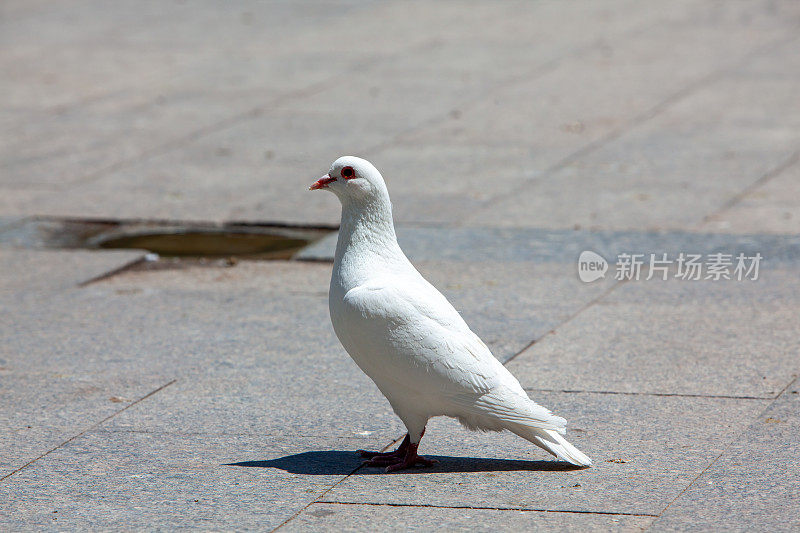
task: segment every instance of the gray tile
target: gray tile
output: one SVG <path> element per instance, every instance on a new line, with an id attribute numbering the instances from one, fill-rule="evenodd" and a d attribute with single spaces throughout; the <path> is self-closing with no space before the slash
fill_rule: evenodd
<path id="1" fill-rule="evenodd" d="M 220 435 L 181 433 L 186 428 L 175 428 L 179 433 L 127 432 L 91 432 L 67 444 L 0 484 L 2 515 L 0 522 L 4 530 L 36 529 L 171 529 L 188 527 L 206 529 L 262 529 L 276 527 L 315 499 L 360 463 L 360 456 L 348 450 L 378 445 L 369 439 L 331 439 L 267 436 Z M 295 459 L 293 463 L 314 471 L 317 475 L 298 475 L 270 465 L 284 463 L 289 455 L 307 454 L 305 459 Z M 341 450 L 319 454 L 319 450 Z"/>
<path id="2" fill-rule="evenodd" d="M 53 290 L 70 288 L 101 275 L 114 271 L 141 258 L 143 254 L 137 251 L 105 251 L 101 252 L 81 251 L 28 250 L 4 249 L 0 251 L 0 291 L 7 294 L 13 292 Z"/>
<path id="3" fill-rule="evenodd" d="M 295 352 L 289 359 L 278 361 L 266 369 L 250 369 L 246 372 L 232 364 L 232 368 L 209 367 L 203 376 L 187 375 L 148 403 L 147 409 L 135 409 L 110 421 L 104 426 L 116 430 L 172 432 L 178 428 L 182 431 L 234 435 L 264 435 L 314 437 L 339 437 L 392 439 L 403 427 L 388 403 L 369 379 L 360 372 L 344 353 L 324 360 L 316 356 L 311 362 Z M 264 360 L 274 359 L 265 353 Z"/>
<path id="4" fill-rule="evenodd" d="M 16 217 L 23 218 L 41 212 L 39 209 L 39 202 L 55 192 L 53 188 L 45 189 L 38 187 L 27 187 L 23 184 L 12 188 L 0 186 L 0 213 L 5 217 Z"/>
<path id="5" fill-rule="evenodd" d="M 74 186 L 77 182 L 94 179 L 158 152 L 177 148 L 198 136 L 253 118 L 251 114 L 335 75 L 338 71 L 351 69 L 368 55 L 362 49 L 343 59 L 328 52 L 319 38 L 322 26 L 365 8 L 350 2 L 317 2 L 302 4 L 275 2 L 220 11 L 212 3 L 195 6 L 121 3 L 109 10 L 95 1 L 69 10 L 56 9 L 8 24 L 4 36 L 9 39 L 9 53 L 0 59 L 5 99 L 4 142 L 0 156 L 4 188 L 47 186 L 27 214 L 76 214 L 80 209 L 67 210 L 63 194 L 78 204 L 95 190 Z M 124 189 L 105 189 L 103 199 L 112 204 L 123 196 L 143 207 L 160 199 L 157 190 L 142 202 Z M 88 200 L 83 213 L 92 214 L 101 207 Z M 114 214 L 114 209 L 102 211 L 104 217 Z M 198 207 L 191 218 L 202 218 Z M 48 37 L 30 42 L 30 36 Z M 280 31 L 282 38 L 276 42 L 275 33 Z M 136 188 L 135 176 L 128 185 Z M 37 70 L 26 67 L 35 62 Z"/>
<path id="6" fill-rule="evenodd" d="M 179 150 L 171 150 L 105 174 L 94 180 L 38 200 L 39 211 L 54 216 L 110 216 L 125 218 L 186 219 L 218 221 L 227 220 L 255 220 L 302 224 L 338 223 L 340 209 L 334 197 L 307 190 L 309 185 L 328 170 L 329 165 L 348 146 L 355 150 L 366 143 L 392 135 L 390 123 L 378 129 L 370 124 L 371 118 L 366 116 L 353 120 L 346 132 L 331 137 L 341 119 L 332 114 L 284 112 L 274 111 L 263 117 L 250 119 L 234 128 L 203 136 Z"/>
<path id="7" fill-rule="evenodd" d="M 101 2 L 92 1 L 66 6 L 49 6 L 24 16 L 4 18 L 4 37 L 12 53 L 5 55 L 0 62 L 10 76 L 3 79 L 9 96 L 4 105 L 20 108 L 70 106 L 131 90 L 159 88 L 168 92 L 176 87 L 185 91 L 192 81 L 195 88 L 213 81 L 211 92 L 250 85 L 259 80 L 257 87 L 279 87 L 287 82 L 297 82 L 325 65 L 306 70 L 290 64 L 280 65 L 274 60 L 292 57 L 313 65 L 310 51 L 322 52 L 321 41 L 310 38 L 325 24 L 353 14 L 369 4 L 350 2 L 307 2 L 301 5 L 288 2 L 273 2 L 221 10 L 214 3 L 202 2 L 192 6 L 176 3 L 164 6 L 157 2 L 118 2 L 112 9 Z M 39 58 L 41 69 L 28 69 L 24 59 Z M 276 31 L 284 32 L 279 42 L 273 37 Z M 337 64 L 329 53 L 333 67 Z M 264 75 L 274 70 L 275 76 Z"/>
<path id="8" fill-rule="evenodd" d="M 795 234 L 800 233 L 800 176 L 800 166 L 795 162 L 761 185 L 749 191 L 740 198 L 735 199 L 735 203 L 706 220 L 702 226 L 704 230 L 731 232 L 752 232 Z"/>
<path id="9" fill-rule="evenodd" d="M 622 136 L 552 172 L 546 172 L 504 190 L 484 208 L 470 212 L 464 223 L 471 225 L 598 228 L 610 229 L 692 229 L 736 195 L 787 159 L 800 145 L 796 124 L 800 124 L 800 111 L 793 97 L 794 82 L 790 80 L 764 80 L 727 76 L 674 103 L 658 116 L 628 131 Z M 758 232 L 759 226 L 743 226 L 741 231 Z M 771 58 L 765 51 L 757 60 L 766 61 Z"/>
<path id="10" fill-rule="evenodd" d="M 626 17 L 609 16 L 609 5 L 577 4 L 566 9 L 515 3 L 516 16 L 494 8 L 461 8 L 458 3 L 429 6 L 411 21 L 402 15 L 404 8 L 395 4 L 355 7 L 316 3 L 304 9 L 273 2 L 246 11 L 231 10 L 218 18 L 209 5 L 187 12 L 183 6 L 173 6 L 161 14 L 151 7 L 121 6 L 117 15 L 130 18 L 126 27 L 107 12 L 90 21 L 88 8 L 67 14 L 57 11 L 41 21 L 46 27 L 55 26 L 59 16 L 71 16 L 88 41 L 106 25 L 119 26 L 119 48 L 73 45 L 76 34 L 59 27 L 53 31 L 72 46 L 46 46 L 54 83 L 62 92 L 54 92 L 32 72 L 13 72 L 14 102 L 25 105 L 31 84 L 42 87 L 39 99 L 51 106 L 12 121 L 6 176 L 15 185 L 34 182 L 57 189 L 38 191 L 23 212 L 64 216 L 144 216 L 220 220 L 226 218 L 334 223 L 338 209 L 323 207 L 303 194 L 307 180 L 343 152 L 361 153 L 448 114 L 453 106 L 478 97 L 500 81 L 522 75 L 564 53 L 566 44 L 577 38 L 585 45 L 602 35 L 630 32 L 641 25 L 687 14 L 683 4 L 653 10 L 640 9 L 626 5 Z M 467 58 L 462 42 L 475 47 L 470 30 L 480 31 L 486 40 L 516 39 L 496 45 L 502 63 L 484 54 L 480 65 L 492 75 L 469 71 L 455 76 L 413 75 L 430 65 L 429 53 Z M 361 38 L 370 41 L 369 51 L 349 40 L 319 38 L 343 23 L 362 28 Z M 207 155 L 233 150 L 227 164 L 206 169 Z M 64 54 L 83 55 L 85 64 L 76 69 L 60 69 Z M 84 70 L 108 72 L 102 87 L 86 83 L 93 78 Z M 278 43 L 268 35 L 275 24 L 287 36 Z M 186 32 L 176 36 L 169 33 L 177 18 Z M 248 147 L 253 146 L 259 166 L 249 166 Z M 170 55 L 157 45 L 164 39 L 173 39 Z M 163 151 L 172 155 L 146 163 L 152 153 Z M 217 36 L 224 45 L 208 46 L 209 35 Z M 262 109 L 263 116 L 246 116 L 249 109 Z M 274 153 L 274 163 L 264 164 L 264 153 Z M 525 28 L 524 32 L 508 30 L 508 26 Z M 86 178 L 97 183 L 73 184 Z"/>
<path id="11" fill-rule="evenodd" d="M 96 179 L 99 174 L 107 173 L 117 166 L 140 158 L 192 132 L 244 113 L 258 104 L 276 98 L 264 89 L 258 100 L 246 94 L 214 95 L 184 91 L 174 92 L 150 90 L 115 96 L 60 113 L 51 112 L 27 113 L 24 122 L 15 126 L 8 135 L 10 139 L 0 154 L 3 171 L 1 184 L 4 188 L 33 187 L 74 195 L 73 188 L 84 181 Z M 125 194 L 120 190 L 114 195 L 112 191 L 107 191 L 110 201 Z M 32 214 L 52 214 L 47 211 Z"/>
<path id="12" fill-rule="evenodd" d="M 72 289 L 79 283 L 122 267 L 141 256 L 138 252 L 99 253 L 74 251 L 36 251 L 7 249 L 0 252 L 0 308 L 3 316 L 4 345 L 0 352 L 1 397 L 0 424 L 4 429 L 1 440 L 3 451 L 0 455 L 0 470 L 3 476 L 84 430 L 160 385 L 159 376 L 98 376 L 90 367 L 75 368 L 76 361 L 59 369 L 48 364 L 48 354 L 53 354 L 53 348 L 63 342 L 63 338 L 43 348 L 41 364 L 32 367 L 26 359 L 31 353 L 25 338 L 36 337 L 37 331 L 24 322 L 25 309 L 31 301 L 39 302 L 38 309 L 46 309 L 59 291 Z M 57 324 L 42 324 L 42 331 L 58 329 Z"/>
<path id="13" fill-rule="evenodd" d="M 420 468 L 387 475 L 377 468 L 362 468 L 324 496 L 324 501 L 340 502 L 473 507 L 647 514 L 656 515 L 707 467 L 769 402 L 762 400 L 747 400 L 586 394 L 540 393 L 531 394 L 533 399 L 568 419 L 567 438 L 594 460 L 594 467 L 575 471 L 527 442 L 509 433 L 493 434 L 470 433 L 460 428 L 455 421 L 439 418 L 430 422 L 420 452 L 441 461 L 430 469 Z"/>
<path id="14" fill-rule="evenodd" d="M 457 224 L 467 212 L 480 207 L 492 196 L 495 188 L 511 186 L 530 174 L 535 157 L 533 150 L 527 147 L 505 146 L 476 146 L 456 145 L 445 142 L 439 143 L 410 143 L 400 142 L 364 154 L 382 173 L 390 192 L 395 220 L 401 224 L 418 225 L 451 226 Z"/>
<path id="15" fill-rule="evenodd" d="M 651 523 L 652 517 L 595 515 L 589 514 L 461 508 L 442 508 L 377 505 L 315 503 L 303 511 L 284 526 L 281 530 L 292 531 L 374 531 L 376 523 L 407 531 L 427 531 L 436 530 L 459 531 L 572 531 L 581 532 L 589 530 L 624 531 L 641 531 Z"/>
<path id="16" fill-rule="evenodd" d="M 773 397 L 784 387 L 797 367 L 797 269 L 764 269 L 759 280 L 682 281 L 674 280 L 629 281 L 534 345 L 514 360 L 509 367 L 525 386 L 534 389 L 581 390 L 654 393 Z"/>
<path id="17" fill-rule="evenodd" d="M 21 370 L 49 368 L 62 371 L 73 368 L 78 361 L 90 362 L 96 371 L 110 374 L 145 371 L 166 373 L 177 372 L 202 372 L 206 366 L 234 362 L 242 370 L 276 363 L 262 358 L 264 353 L 286 358 L 291 354 L 324 352 L 330 354 L 336 342 L 328 320 L 325 294 L 309 294 L 299 283 L 295 286 L 300 294 L 288 298 L 286 289 L 259 292 L 245 287 L 228 286 L 214 279 L 207 290 L 185 288 L 196 281 L 187 275 L 183 287 L 113 286 L 100 283 L 55 294 L 24 293 L 11 295 L 3 300 L 15 312 L 0 324 L 5 341 L 0 348 L 0 353 Z M 286 324 L 297 324 L 287 332 Z M 217 271 L 217 278 L 227 275 Z"/>
<path id="18" fill-rule="evenodd" d="M 148 376 L 97 377 L 88 369 L 71 373 L 52 372 L 28 373 L 16 371 L 11 362 L 0 359 L 0 378 L 2 382 L 0 389 L 0 402 L 4 407 L 0 411 L 0 477 L 5 476 L 125 408 L 141 398 L 167 383 L 166 379 L 156 375 Z"/>
<path id="19" fill-rule="evenodd" d="M 725 451 L 720 458 L 698 477 L 665 511 L 652 525 L 655 531 L 702 531 L 712 529 L 731 531 L 751 531 L 755 529 L 782 531 L 797 530 L 800 526 L 797 509 L 800 504 L 800 445 L 797 441 L 797 435 L 800 430 L 800 388 L 796 382 L 764 412 Z"/>
<path id="20" fill-rule="evenodd" d="M 513 156 L 525 165 L 524 171 L 508 172 L 502 168 L 487 172 L 477 195 L 504 194 L 504 200 L 481 210 L 464 197 L 460 219 L 471 225 L 571 227 L 577 223 L 585 227 L 626 228 L 642 227 L 642 219 L 685 209 L 688 199 L 698 203 L 694 209 L 705 215 L 701 201 L 708 195 L 688 194 L 671 182 L 661 189 L 648 184 L 646 168 L 633 169 L 629 179 L 620 180 L 626 171 L 613 167 L 619 156 L 610 161 L 592 158 L 584 165 L 581 151 L 611 135 L 615 135 L 647 117 L 651 109 L 715 71 L 763 45 L 776 37 L 766 6 L 752 4 L 746 15 L 729 6 L 715 10 L 706 5 L 693 5 L 693 14 L 654 26 L 629 37 L 619 44 L 610 36 L 584 54 L 562 60 L 553 69 L 537 78 L 508 86 L 447 121 L 411 136 L 406 140 L 430 144 L 450 144 L 507 150 L 510 145 L 528 152 Z M 775 117 L 794 107 L 788 88 L 791 84 L 764 83 L 753 92 L 777 94 L 758 110 L 745 103 L 742 109 Z M 707 92 L 721 110 L 739 106 L 739 97 L 732 96 L 723 104 L 728 88 L 713 87 Z M 577 158 L 578 168 L 552 176 L 549 170 L 569 157 Z M 709 126 L 690 121 L 701 141 L 718 132 L 708 132 Z M 673 157 L 692 143 L 692 136 L 674 149 L 665 148 L 663 153 Z M 737 39 L 743 23 L 753 40 Z M 631 147 L 626 147 L 621 159 L 631 160 Z M 684 175 L 691 170 L 692 162 L 681 166 Z M 661 208 L 641 198 L 659 199 Z M 705 109 L 689 111 L 702 117 Z M 720 188 L 729 182 L 720 178 Z M 767 53 L 764 62 L 774 61 Z M 513 107 L 513 115 L 504 111 Z M 730 44 L 717 49 L 721 42 Z M 748 102 L 754 98 L 740 97 Z"/>

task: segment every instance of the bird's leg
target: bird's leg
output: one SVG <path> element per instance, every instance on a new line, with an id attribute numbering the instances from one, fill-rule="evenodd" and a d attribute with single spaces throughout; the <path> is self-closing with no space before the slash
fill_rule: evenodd
<path id="1" fill-rule="evenodd" d="M 410 440 L 408 433 L 398 449 L 392 452 L 378 454 L 364 455 L 371 458 L 363 464 L 367 466 L 385 466 L 386 473 L 412 467 L 418 464 L 427 466 L 431 466 L 438 461 L 420 456 L 417 453 L 419 442 L 413 444 Z"/>
<path id="2" fill-rule="evenodd" d="M 412 467 L 418 464 L 421 464 L 425 466 L 431 466 L 439 461 L 434 459 L 430 459 L 417 455 L 418 443 L 410 443 L 405 457 L 396 462 L 387 465 L 385 469 L 387 473 Z"/>
<path id="3" fill-rule="evenodd" d="M 375 452 L 364 450 L 358 450 L 358 452 L 362 457 L 370 459 L 381 458 L 387 458 L 404 457 L 408 448 L 410 441 L 410 437 L 407 433 L 399 447 L 395 450 L 387 452 Z"/>

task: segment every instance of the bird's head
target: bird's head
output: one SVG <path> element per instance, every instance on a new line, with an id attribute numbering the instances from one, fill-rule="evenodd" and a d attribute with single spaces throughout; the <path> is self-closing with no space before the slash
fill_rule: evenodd
<path id="1" fill-rule="evenodd" d="M 321 177 L 308 188 L 311 190 L 326 189 L 337 195 L 343 204 L 352 202 L 359 203 L 369 202 L 376 199 L 388 198 L 388 193 L 383 179 L 379 171 L 367 160 L 352 156 L 343 156 L 334 161 L 326 175 Z"/>

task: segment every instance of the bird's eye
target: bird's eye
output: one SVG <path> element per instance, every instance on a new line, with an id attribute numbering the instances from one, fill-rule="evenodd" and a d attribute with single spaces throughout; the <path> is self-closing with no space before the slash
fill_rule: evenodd
<path id="1" fill-rule="evenodd" d="M 346 179 L 351 179 L 355 177 L 355 173 L 353 168 L 349 166 L 347 166 L 342 168 L 341 172 L 341 176 Z"/>

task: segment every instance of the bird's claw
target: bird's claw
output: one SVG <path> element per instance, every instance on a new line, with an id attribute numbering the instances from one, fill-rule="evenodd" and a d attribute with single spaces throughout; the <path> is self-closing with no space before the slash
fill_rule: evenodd
<path id="1" fill-rule="evenodd" d="M 385 467 L 385 472 L 391 472 L 404 469 L 411 468 L 417 465 L 432 466 L 438 462 L 438 460 L 428 458 L 414 454 L 414 455 L 406 454 L 408 455 L 398 455 L 374 457 L 363 462 L 361 465 L 371 467 Z"/>
<path id="2" fill-rule="evenodd" d="M 387 452 L 372 452 L 364 450 L 358 450 L 358 453 L 367 460 L 361 463 L 364 466 L 379 467 L 385 467 L 386 473 L 413 467 L 418 464 L 426 466 L 431 466 L 439 461 L 422 457 L 417 454 L 418 443 L 411 444 L 409 435 L 406 435 L 399 447 L 395 450 Z"/>

